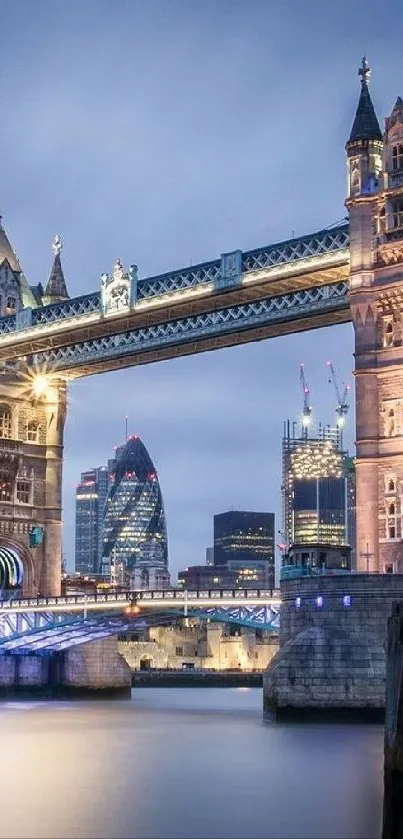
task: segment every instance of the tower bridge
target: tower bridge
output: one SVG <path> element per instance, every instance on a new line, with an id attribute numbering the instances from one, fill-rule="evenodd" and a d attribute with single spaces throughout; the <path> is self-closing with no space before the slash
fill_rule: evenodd
<path id="1" fill-rule="evenodd" d="M 354 123 L 346 147 L 348 172 L 347 223 L 298 238 L 245 252 L 235 250 L 207 263 L 140 280 L 135 264 L 126 270 L 118 260 L 110 274 L 103 274 L 99 291 L 70 300 L 62 267 L 60 237 L 54 241 L 55 257 L 47 286 L 29 286 L 4 230 L 0 225 L 0 361 L 4 362 L 0 375 L 0 585 L 7 587 L 22 574 L 24 595 L 59 595 L 61 572 L 61 495 L 66 392 L 68 380 L 101 372 L 353 320 L 356 387 L 356 431 L 357 545 L 358 570 L 376 572 L 403 571 L 402 533 L 403 461 L 403 307 L 402 284 L 403 260 L 403 101 L 399 96 L 382 134 L 369 93 L 369 69 L 365 59 L 359 73 L 361 89 Z"/>

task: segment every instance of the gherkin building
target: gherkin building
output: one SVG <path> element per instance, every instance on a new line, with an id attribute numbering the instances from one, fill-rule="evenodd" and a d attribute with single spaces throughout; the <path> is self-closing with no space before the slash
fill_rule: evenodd
<path id="1" fill-rule="evenodd" d="M 118 567 L 124 570 L 124 582 L 149 587 L 167 580 L 168 553 L 166 523 L 161 490 L 156 470 L 147 450 L 143 443 L 137 435 L 133 435 L 127 441 L 125 445 L 117 449 L 114 460 L 109 463 L 109 488 L 105 506 L 105 512 L 103 526 L 103 566 Z"/>

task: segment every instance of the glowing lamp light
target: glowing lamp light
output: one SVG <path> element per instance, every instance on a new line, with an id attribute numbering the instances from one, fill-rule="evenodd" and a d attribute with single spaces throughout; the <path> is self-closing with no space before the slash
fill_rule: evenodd
<path id="1" fill-rule="evenodd" d="M 45 395 L 48 389 L 49 385 L 49 380 L 47 376 L 42 374 L 38 374 L 34 376 L 32 383 L 32 388 L 34 395 L 38 398 Z"/>
<path id="2" fill-rule="evenodd" d="M 316 599 L 316 604 L 318 607 L 322 607 L 323 605 L 323 598 L 322 596 L 318 596 Z"/>
<path id="3" fill-rule="evenodd" d="M 351 605 L 351 596 L 349 595 L 344 595 L 343 598 L 343 605 L 347 607 Z"/>
<path id="4" fill-rule="evenodd" d="M 295 600 L 295 604 L 296 608 L 300 608 L 301 604 L 301 598 L 299 595 Z"/>

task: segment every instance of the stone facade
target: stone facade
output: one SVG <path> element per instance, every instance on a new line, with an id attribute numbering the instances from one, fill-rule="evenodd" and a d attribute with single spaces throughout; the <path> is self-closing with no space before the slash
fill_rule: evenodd
<path id="1" fill-rule="evenodd" d="M 131 640 L 127 638 L 119 640 L 119 650 L 134 671 L 146 667 L 158 669 L 177 669 L 190 664 L 196 668 L 220 670 L 264 670 L 278 649 L 278 636 L 268 632 L 262 634 L 262 638 L 257 638 L 254 630 L 239 627 L 235 630 L 236 634 L 230 634 L 226 625 L 210 623 L 206 625 L 159 627 L 148 630 L 148 640 Z"/>
<path id="2" fill-rule="evenodd" d="M 279 712 L 312 709 L 383 709 L 385 704 L 386 656 L 386 638 L 387 622 L 394 600 L 403 599 L 403 575 L 379 574 L 354 574 L 294 579 L 281 582 L 281 619 L 280 648 L 264 675 L 264 705 L 266 709 Z"/>

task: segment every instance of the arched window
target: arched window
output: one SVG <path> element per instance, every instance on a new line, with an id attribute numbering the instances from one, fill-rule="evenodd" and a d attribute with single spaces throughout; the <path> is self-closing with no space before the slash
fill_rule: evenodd
<path id="1" fill-rule="evenodd" d="M 390 436 L 394 436 L 395 432 L 395 413 L 393 408 L 388 409 L 387 424 L 387 436 L 392 437 Z"/>
<path id="2" fill-rule="evenodd" d="M 403 144 L 399 144 L 394 146 L 392 152 L 392 167 L 393 171 L 398 171 L 403 169 Z"/>
<path id="3" fill-rule="evenodd" d="M 389 504 L 388 511 L 388 515 L 390 516 L 394 516 L 395 514 L 395 504 L 396 503 L 392 502 Z"/>
<path id="4" fill-rule="evenodd" d="M 8 405 L 0 404 L 0 438 L 6 439 L 10 439 L 12 434 L 12 418 L 11 411 Z"/>
<path id="5" fill-rule="evenodd" d="M 389 347 L 393 345 L 394 341 L 394 326 L 392 320 L 385 321 L 384 332 L 384 346 Z"/>
<path id="6" fill-rule="evenodd" d="M 16 308 L 16 299 L 15 297 L 11 295 L 7 297 L 6 312 L 8 314 L 12 314 L 15 312 Z"/>
<path id="7" fill-rule="evenodd" d="M 38 442 L 39 430 L 39 425 L 36 420 L 32 420 L 27 423 L 27 441 L 30 442 L 34 442 L 34 443 Z"/>
<path id="8" fill-rule="evenodd" d="M 388 492 L 394 492 L 395 490 L 395 483 L 394 479 L 390 478 L 388 481 Z"/>

